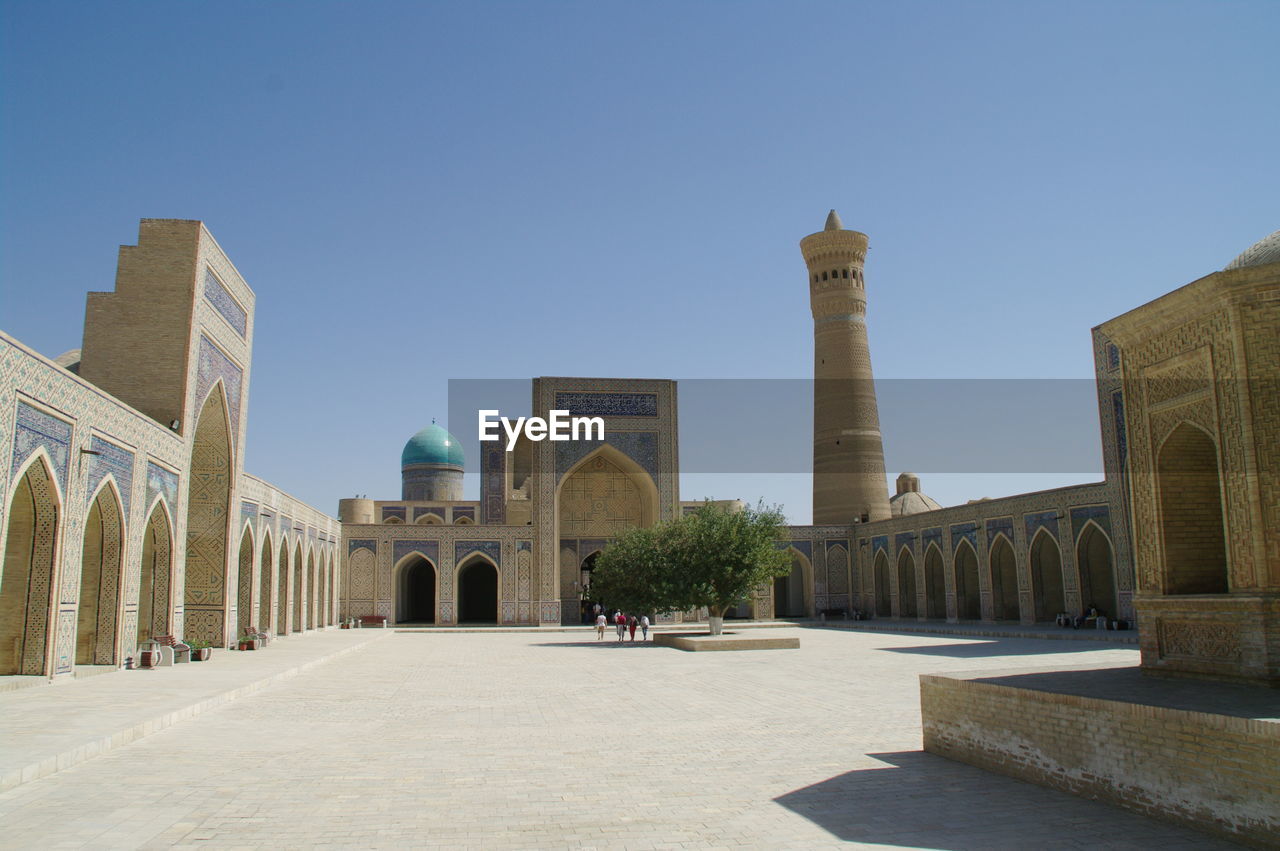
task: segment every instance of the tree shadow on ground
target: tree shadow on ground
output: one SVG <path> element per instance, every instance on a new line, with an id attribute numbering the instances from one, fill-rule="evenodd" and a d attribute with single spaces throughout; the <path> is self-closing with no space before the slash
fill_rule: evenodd
<path id="1" fill-rule="evenodd" d="M 1122 645 L 1088 641 L 1040 640 L 1029 646 L 1030 639 L 1017 639 L 1013 641 L 1003 639 L 975 640 L 954 644 L 876 648 L 888 652 L 930 656 L 944 656 L 958 658 L 971 658 L 1092 652 L 1119 649 L 1137 649 L 1136 646 Z"/>
<path id="2" fill-rule="evenodd" d="M 1114 848 L 1151 848 L 1165 841 L 1187 847 L 1231 848 L 1235 846 L 1192 831 L 1127 812 L 1119 808 L 1009 778 L 921 751 L 868 754 L 888 766 L 851 771 L 776 798 L 775 802 L 818 825 L 842 841 L 965 851 L 1000 849 L 1099 847 Z"/>

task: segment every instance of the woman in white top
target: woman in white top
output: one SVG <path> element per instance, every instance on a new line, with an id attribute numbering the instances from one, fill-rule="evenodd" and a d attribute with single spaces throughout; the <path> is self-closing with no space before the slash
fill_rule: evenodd
<path id="1" fill-rule="evenodd" d="M 605 631 L 607 624 L 607 617 L 601 612 L 596 616 L 595 624 L 597 631 L 597 637 L 600 641 L 604 636 Z"/>

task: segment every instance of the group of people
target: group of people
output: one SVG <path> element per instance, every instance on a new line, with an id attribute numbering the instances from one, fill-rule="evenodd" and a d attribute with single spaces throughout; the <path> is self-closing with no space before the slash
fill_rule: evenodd
<path id="1" fill-rule="evenodd" d="M 617 609 L 610 618 L 597 606 L 595 623 L 598 641 L 603 639 L 608 622 L 611 618 L 615 626 L 618 642 L 624 642 L 629 631 L 630 640 L 634 642 L 638 627 L 642 632 L 642 641 L 646 641 L 650 627 L 650 621 L 647 615 L 638 616 L 634 615 L 627 616 Z"/>

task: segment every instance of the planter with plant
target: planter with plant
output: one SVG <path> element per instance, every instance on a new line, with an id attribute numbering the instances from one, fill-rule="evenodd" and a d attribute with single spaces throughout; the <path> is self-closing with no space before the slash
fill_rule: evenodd
<path id="1" fill-rule="evenodd" d="M 249 650 L 255 650 L 259 649 L 260 643 L 260 639 L 257 633 L 247 633 L 238 638 L 238 650 L 244 651 Z"/>
<path id="2" fill-rule="evenodd" d="M 193 639 L 188 639 L 184 642 L 191 648 L 191 661 L 208 661 L 211 657 L 213 646 L 210 642 Z"/>

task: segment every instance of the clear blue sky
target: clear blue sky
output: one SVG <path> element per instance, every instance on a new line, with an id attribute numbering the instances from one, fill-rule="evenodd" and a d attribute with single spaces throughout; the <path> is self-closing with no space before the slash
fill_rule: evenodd
<path id="1" fill-rule="evenodd" d="M 202 218 L 258 294 L 246 468 L 332 513 L 340 496 L 399 497 L 398 452 L 409 435 L 445 409 L 448 378 L 583 375 L 658 377 L 808 378 L 813 357 L 805 275 L 796 241 L 820 227 L 830 206 L 872 239 L 867 271 L 873 363 L 880 378 L 1089 378 L 1090 327 L 1216 269 L 1280 224 L 1279 2 L 748 3 L 744 2 L 214 3 L 3 3 L 0 42 L 0 327 L 50 356 L 79 345 L 86 291 L 112 288 L 117 245 L 135 242 L 138 217 Z M 808 483 L 802 475 L 691 481 L 685 495 L 780 500 L 794 521 L 809 520 Z M 926 490 L 945 503 L 1085 480 L 1095 475 L 935 476 L 920 468 Z M 809 411 L 798 411 L 796 438 L 762 426 L 761 441 L 807 439 Z"/>

